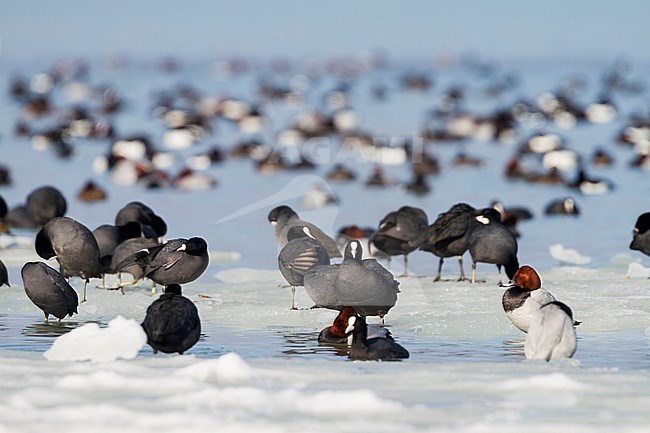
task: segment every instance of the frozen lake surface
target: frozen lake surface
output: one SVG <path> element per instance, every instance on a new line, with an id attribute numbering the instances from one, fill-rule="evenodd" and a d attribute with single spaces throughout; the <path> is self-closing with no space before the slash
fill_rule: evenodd
<path id="1" fill-rule="evenodd" d="M 46 361 L 42 356 L 57 335 L 87 322 L 104 324 L 118 314 L 140 321 L 151 299 L 148 285 L 127 290 L 125 295 L 98 289 L 91 290 L 88 301 L 80 306 L 80 314 L 59 325 L 45 325 L 17 284 L 0 296 L 0 369 L 1 381 L 0 418 L 6 431 L 37 431 L 46 428 L 101 431 L 206 431 L 218 427 L 226 431 L 323 431 L 364 429 L 374 431 L 521 431 L 545 431 L 568 428 L 578 431 L 645 431 L 649 422 L 647 413 L 650 359 L 648 316 L 650 280 L 625 278 L 625 267 L 596 270 L 562 267 L 543 273 L 545 286 L 571 307 L 582 324 L 578 327 L 579 343 L 574 359 L 548 363 L 528 361 L 523 357 L 523 336 L 502 313 L 496 279 L 472 286 L 467 283 L 432 283 L 430 278 L 404 278 L 399 302 L 386 318 L 391 331 L 412 355 L 403 362 L 350 362 L 342 349 L 316 343 L 318 332 L 336 316 L 328 310 L 289 310 L 289 290 L 280 288 L 282 276 L 265 273 L 264 278 L 232 283 L 234 275 L 251 276 L 247 269 L 233 269 L 226 282 L 208 277 L 186 286 L 185 294 L 197 304 L 202 321 L 204 337 L 186 356 L 153 356 L 149 347 L 143 348 L 136 359 L 99 362 Z M 298 291 L 298 306 L 311 305 L 304 291 Z"/>
<path id="2" fill-rule="evenodd" d="M 374 165 L 353 156 L 345 162 L 359 174 L 358 181 L 339 185 L 325 180 L 331 159 L 311 171 L 259 175 L 250 160 L 228 160 L 207 170 L 220 184 L 208 191 L 153 190 L 113 184 L 108 175 L 93 173 L 92 161 L 108 149 L 109 141 L 76 140 L 73 159 L 57 159 L 51 151 L 33 150 L 29 139 L 12 135 L 21 108 L 5 95 L 0 118 L 1 162 L 10 168 L 14 184 L 0 189 L 9 206 L 18 205 L 33 188 L 52 183 L 68 198 L 68 215 L 92 228 L 114 221 L 115 212 L 130 200 L 144 201 L 169 223 L 168 238 L 202 236 L 208 241 L 212 261 L 204 276 L 184 287 L 184 294 L 198 305 L 204 336 L 185 356 L 154 356 L 146 345 L 135 359 L 104 362 L 47 361 L 44 356 L 56 337 L 90 322 L 104 327 L 118 315 L 140 323 L 152 298 L 148 282 L 125 289 L 125 295 L 92 287 L 78 314 L 58 324 L 43 325 L 41 312 L 25 297 L 19 272 L 24 262 L 38 259 L 32 247 L 34 233 L 17 231 L 16 245 L 0 250 L 0 257 L 9 269 L 11 288 L 0 288 L 0 432 L 36 432 L 62 430 L 73 432 L 233 431 L 516 432 L 647 432 L 650 424 L 650 280 L 638 273 L 627 279 L 629 264 L 649 260 L 628 248 L 636 216 L 648 210 L 649 172 L 627 167 L 633 151 L 614 145 L 614 138 L 632 113 L 647 113 L 647 91 L 614 99 L 620 112 L 612 122 L 602 125 L 581 124 L 567 131 L 549 123 L 539 129 L 563 134 L 569 147 L 588 157 L 597 145 L 605 148 L 616 158 L 613 167 L 588 169 L 591 174 L 613 180 L 617 189 L 607 194 L 587 197 L 565 187 L 509 182 L 502 175 L 504 163 L 514 153 L 516 145 L 468 140 L 428 148 L 441 161 L 442 173 L 428 180 L 434 191 L 423 197 L 407 195 L 398 187 L 371 191 L 362 185 Z M 528 205 L 536 218 L 520 224 L 519 260 L 537 268 L 547 289 L 571 307 L 578 321 L 578 349 L 573 359 L 547 363 L 526 361 L 523 355 L 523 336 L 503 314 L 495 266 L 479 264 L 477 272 L 485 283 L 431 282 L 438 261 L 428 253 L 415 252 L 409 262 L 415 277 L 400 278 L 402 294 L 385 320 L 392 333 L 412 356 L 403 362 L 351 362 L 340 348 L 317 344 L 318 331 L 332 323 L 336 313 L 324 309 L 289 311 L 290 292 L 276 267 L 278 248 L 266 216 L 271 208 L 284 202 L 331 234 L 348 223 L 374 227 L 386 213 L 406 204 L 423 208 L 431 219 L 460 200 L 481 208 L 497 197 L 507 205 Z M 352 84 L 350 104 L 359 111 L 362 128 L 384 137 L 416 137 L 440 94 L 452 84 L 468 83 L 468 108 L 480 112 L 556 88 L 575 76 L 584 79 L 583 101 L 597 98 L 601 74 L 612 64 L 559 64 L 502 66 L 496 77 L 512 72 L 520 77 L 520 85 L 493 100 L 480 96 L 491 80 L 461 68 L 435 70 L 432 90 L 416 93 L 403 92 L 396 83 L 404 71 L 429 67 L 428 63 L 368 72 Z M 129 104 L 114 120 L 120 135 L 147 132 L 158 146 L 164 126 L 152 116 L 152 93 L 188 83 L 206 93 L 255 100 L 259 76 L 252 72 L 228 78 L 207 67 L 187 66 L 176 74 L 164 74 L 150 66 L 135 65 L 118 70 L 91 67 L 89 82 L 116 86 Z M 262 107 L 269 120 L 263 136 L 271 146 L 277 133 L 295 114 L 320 104 L 323 93 L 339 84 L 331 76 L 314 82 L 303 107 L 293 108 L 267 101 Z M 226 151 L 241 138 L 234 126 L 218 123 L 214 133 L 187 151 L 173 151 L 179 169 L 184 158 L 218 143 Z M 300 196 L 316 183 L 326 184 L 340 198 L 340 204 L 313 211 L 300 208 Z M 576 219 L 543 217 L 542 210 L 551 198 L 574 195 L 583 213 Z M 83 182 L 92 178 L 108 190 L 109 200 L 91 205 L 74 199 Z M 548 249 L 558 243 L 592 259 L 582 267 L 561 266 Z M 481 168 L 453 167 L 450 162 L 460 148 L 485 160 Z M 387 174 L 402 183 L 411 179 L 407 166 L 402 164 L 386 167 Z M 14 72 L 32 74 L 40 69 L 18 68 L 0 71 L 0 87 L 4 92 Z M 387 101 L 377 102 L 369 97 L 371 87 L 379 83 L 388 87 Z M 458 267 L 454 259 L 446 261 L 442 276 L 455 279 Z M 312 302 L 299 287 L 296 305 L 308 309 Z M 647 76 L 648 65 L 636 65 L 633 76 Z M 520 128 L 517 143 L 537 130 Z M 401 258 L 393 261 L 393 272 L 401 274 Z M 73 287 L 81 289 L 81 281 L 72 279 Z M 64 94 L 55 95 L 63 106 Z"/>

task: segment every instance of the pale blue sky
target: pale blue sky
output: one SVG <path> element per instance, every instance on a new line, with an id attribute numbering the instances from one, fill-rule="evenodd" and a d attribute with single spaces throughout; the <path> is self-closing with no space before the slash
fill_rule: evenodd
<path id="1" fill-rule="evenodd" d="M 87 0 L 1 1 L 0 8 L 1 61 L 8 63 L 70 55 L 90 57 L 119 53 L 148 57 L 170 54 L 188 58 L 212 58 L 225 53 L 236 53 L 253 56 L 349 54 L 380 47 L 397 56 L 428 56 L 447 50 L 458 52 L 472 50 L 490 58 L 553 57 L 601 57 L 624 56 L 636 59 L 646 59 L 650 32 L 647 20 L 650 4 L 643 0 L 625 1 L 590 0 L 586 1 L 548 0 L 542 2 L 473 0 L 469 1 L 327 1 L 251 0 L 229 1 L 113 0 L 107 1 Z"/>

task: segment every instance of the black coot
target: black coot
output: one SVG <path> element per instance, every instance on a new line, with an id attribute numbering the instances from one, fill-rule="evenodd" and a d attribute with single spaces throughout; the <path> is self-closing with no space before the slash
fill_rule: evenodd
<path id="1" fill-rule="evenodd" d="M 72 287 L 68 284 L 60 273 L 54 269 L 41 262 L 28 262 L 22 268 L 21 273 L 26 294 L 33 303 L 45 313 L 45 322 L 48 322 L 48 318 L 50 314 L 55 316 L 60 321 L 65 317 L 77 313 L 78 299 L 77 294 Z"/>
<path id="2" fill-rule="evenodd" d="M 47 260 L 55 256 L 60 265 L 60 271 L 64 278 L 78 276 L 84 280 L 84 294 L 82 302 L 86 300 L 86 287 L 90 278 L 99 278 L 102 274 L 100 263 L 100 254 L 99 247 L 91 231 L 84 225 L 68 217 L 57 217 L 48 222 L 36 235 L 35 246 L 37 254 Z"/>
<path id="3" fill-rule="evenodd" d="M 142 325 L 147 335 L 147 342 L 153 349 L 154 354 L 160 351 L 166 353 L 177 353 L 182 354 L 195 345 L 199 339 L 201 331 L 201 324 L 197 309 L 193 302 L 183 296 L 181 286 L 177 284 L 170 284 L 165 290 L 163 294 L 148 307 L 146 315 Z"/>

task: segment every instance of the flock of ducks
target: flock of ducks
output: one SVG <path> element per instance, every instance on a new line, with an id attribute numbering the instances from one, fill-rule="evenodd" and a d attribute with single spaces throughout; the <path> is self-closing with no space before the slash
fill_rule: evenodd
<path id="1" fill-rule="evenodd" d="M 35 150 L 51 150 L 59 158 L 73 158 L 78 144 L 95 141 L 109 141 L 108 150 L 94 159 L 93 170 L 117 185 L 204 190 L 219 184 L 207 170 L 227 158 L 251 160 L 259 174 L 315 169 L 319 164 L 306 158 L 304 149 L 311 138 L 328 137 L 347 150 L 354 150 L 375 165 L 364 186 L 374 189 L 400 185 L 407 194 L 426 195 L 433 191 L 427 181 L 445 168 L 430 150 L 433 146 L 460 145 L 451 166 L 481 167 L 486 161 L 466 152 L 466 144 L 475 142 L 518 143 L 503 169 L 503 176 L 511 181 L 563 186 L 583 195 L 608 193 L 615 184 L 588 175 L 588 168 L 612 165 L 613 157 L 600 147 L 590 155 L 580 153 L 553 129 L 569 130 L 577 124 L 604 124 L 620 114 L 613 101 L 617 95 L 638 93 L 639 85 L 631 79 L 625 64 L 617 64 L 603 76 L 598 98 L 580 104 L 581 83 L 564 83 L 555 91 L 501 105 L 499 97 L 517 88 L 517 79 L 497 73 L 489 65 L 471 64 L 462 66 L 480 80 L 481 91 L 496 103 L 488 114 L 470 111 L 471 88 L 457 83 L 435 95 L 420 131 L 410 135 L 426 145 L 415 159 L 413 140 L 390 146 L 372 139 L 380 134 L 362 129 L 357 111 L 353 108 L 356 78 L 383 67 L 380 63 L 364 65 L 343 62 L 309 70 L 280 69 L 269 79 L 260 78 L 253 101 L 226 95 L 207 95 L 187 84 L 160 91 L 153 99 L 152 119 L 164 130 L 158 144 L 147 134 L 123 134 L 116 130 L 116 120 L 129 104 L 115 87 L 92 85 L 87 64 L 64 64 L 29 78 L 17 76 L 12 80 L 9 91 L 19 113 L 13 135 L 27 139 Z M 460 202 L 430 221 L 423 209 L 405 206 L 385 216 L 375 228 L 344 227 L 339 234 L 339 243 L 284 204 L 267 215 L 282 249 L 277 262 L 291 289 L 294 309 L 296 287 L 303 286 L 316 306 L 340 311 L 334 323 L 322 332 L 318 341 L 350 345 L 349 356 L 353 359 L 400 359 L 409 355 L 383 327 L 365 323 L 366 316 L 384 317 L 397 302 L 400 282 L 378 260 L 404 257 L 404 276 L 408 275 L 408 255 L 420 250 L 439 258 L 435 281 L 441 281 L 444 259 L 458 257 L 460 281 L 465 280 L 462 257 L 469 250 L 472 260 L 471 283 L 476 282 L 476 263 L 491 263 L 504 270 L 510 283 L 504 286 L 503 309 L 516 327 L 527 333 L 525 356 L 546 359 L 571 356 L 575 350 L 575 328 L 571 310 L 541 287 L 541 279 L 532 267 L 519 265 L 516 223 L 530 217 L 525 210 L 504 208 L 499 202 L 481 210 Z M 59 271 L 43 263 L 25 263 L 21 272 L 26 294 L 45 314 L 61 319 L 76 312 L 79 298 L 66 280 L 77 276 L 84 281 L 82 301 L 86 300 L 88 279 L 118 274 L 118 291 L 146 277 L 165 288 L 163 295 L 150 306 L 143 324 L 154 351 L 183 353 L 194 345 L 200 333 L 200 321 L 193 303 L 182 296 L 181 285 L 196 280 L 208 266 L 207 243 L 201 238 L 162 240 L 168 229 L 164 220 L 140 201 L 127 204 L 117 214 L 114 221 L 91 230 L 66 215 L 66 200 L 56 188 L 47 186 L 32 191 L 22 204 L 9 209 L 0 198 L 0 233 L 12 227 L 37 230 L 34 247 L 41 258 L 58 260 Z M 650 170 L 650 120 L 647 115 L 631 115 L 615 138 L 615 143 L 634 150 L 628 166 Z M 397 89 L 383 82 L 371 86 L 372 103 L 382 104 L 394 91 L 427 92 L 433 85 L 432 74 L 413 72 L 400 75 Z M 330 74 L 339 84 L 316 96 L 320 102 L 304 110 L 297 110 L 286 125 L 273 129 L 267 109 L 278 103 L 288 107 L 306 107 L 323 75 Z M 639 216 L 630 248 L 650 254 L 650 213 Z M 545 215 L 579 215 L 580 209 L 574 198 L 562 196 L 545 205 Z M 235 126 L 241 139 L 226 150 L 210 142 L 216 127 Z M 325 177 L 332 182 L 357 182 L 359 175 L 345 164 L 332 164 Z M 85 201 L 105 200 L 108 194 L 91 179 L 82 186 L 76 198 Z M 384 174 L 383 165 L 398 162 L 409 168 L 410 183 L 396 182 Z M 337 200 L 319 191 L 302 202 L 315 209 Z M 226 71 L 234 76 L 249 72 L 245 62 L 232 62 Z M 9 167 L 0 166 L 0 185 L 12 184 Z M 0 261 L 0 285 L 9 283 L 6 269 Z M 165 62 L 164 73 L 175 73 L 179 65 Z M 74 103 L 60 106 L 61 93 Z M 197 152 L 195 144 L 210 144 L 209 148 Z M 275 146 L 263 138 L 273 132 Z M 132 280 L 123 283 L 121 274 L 131 274 Z M 273 79 L 287 79 L 289 86 L 278 84 Z"/>
<path id="2" fill-rule="evenodd" d="M 439 215 L 431 225 L 427 225 L 427 215 L 420 209 L 405 206 L 387 215 L 380 221 L 377 229 L 369 235 L 369 242 L 387 256 L 404 255 L 406 266 L 408 254 L 420 248 L 439 257 L 439 267 L 433 282 L 440 281 L 444 258 L 458 256 L 460 268 L 459 282 L 465 280 L 462 263 L 462 255 L 468 250 L 472 258 L 471 284 L 475 282 L 475 268 L 477 262 L 496 264 L 499 270 L 504 267 L 509 280 L 507 284 L 498 283 L 504 290 L 502 301 L 503 310 L 513 325 L 526 334 L 524 353 L 527 358 L 547 360 L 572 357 L 577 347 L 576 326 L 581 323 L 574 320 L 572 310 L 543 287 L 539 274 L 529 265 L 520 266 L 517 257 L 517 243 L 515 235 L 501 220 L 501 214 L 494 208 L 477 209 L 465 203 L 458 203 Z M 350 339 L 349 358 L 354 359 L 399 359 L 408 357 L 408 351 L 396 342 L 390 333 L 373 330 L 371 335 L 365 320 L 366 316 L 379 316 L 383 325 L 384 317 L 396 303 L 400 292 L 398 280 L 374 258 L 363 259 L 363 247 L 360 239 L 369 233 L 347 227 L 343 231 L 348 239 L 342 261 L 331 265 L 328 250 L 323 244 L 336 245 L 335 241 L 312 224 L 304 221 L 288 206 L 282 205 L 269 212 L 268 220 L 275 227 L 276 239 L 282 248 L 278 257 L 279 270 L 292 288 L 292 309 L 296 309 L 294 299 L 296 286 L 303 286 L 314 303 L 313 308 L 325 308 L 340 311 L 333 324 L 320 333 L 319 342 L 347 344 Z M 634 239 L 629 247 L 650 255 L 650 212 L 639 217 L 634 230 Z"/>
<path id="3" fill-rule="evenodd" d="M 181 285 L 196 280 L 210 264 L 206 240 L 198 237 L 163 240 L 168 225 L 148 206 L 138 201 L 127 204 L 116 213 L 114 224 L 103 224 L 92 231 L 80 222 L 63 215 L 67 208 L 65 198 L 56 188 L 49 186 L 36 189 L 28 197 L 27 206 L 18 206 L 6 214 L 13 217 L 4 220 L 11 227 L 38 229 L 34 243 L 35 252 L 45 260 L 57 259 L 59 267 L 58 271 L 44 262 L 27 262 L 22 266 L 21 275 L 26 296 L 44 313 L 46 324 L 51 314 L 59 320 L 78 312 L 78 305 L 87 300 L 87 284 L 91 278 L 103 278 L 107 274 L 118 274 L 120 281 L 117 287 L 102 287 L 109 290 L 122 290 L 146 277 L 153 282 L 152 295 L 156 293 L 156 284 L 164 287 L 164 293 L 148 307 L 142 326 L 147 335 L 148 341 L 154 352 L 183 353 L 198 341 L 200 334 L 200 320 L 195 305 L 182 295 Z M 67 280 L 76 276 L 84 280 L 82 301 Z M 0 261 L 0 284 L 9 284 L 6 267 Z M 122 274 L 131 274 L 132 281 L 122 282 Z M 40 206 L 30 206 L 35 200 Z"/>
<path id="4" fill-rule="evenodd" d="M 476 283 L 475 268 L 478 262 L 496 264 L 500 274 L 503 266 L 510 282 L 498 284 L 504 289 L 502 300 L 504 312 L 513 325 L 527 334 L 523 350 L 527 358 L 547 360 L 574 356 L 577 342 L 575 327 L 581 323 L 574 320 L 572 310 L 543 287 L 540 276 L 531 266 L 518 264 L 516 235 L 502 221 L 501 215 L 495 207 L 477 209 L 465 203 L 459 203 L 442 213 L 429 226 L 426 213 L 421 209 L 405 206 L 385 216 L 373 232 L 355 227 L 344 227 L 339 237 L 347 242 L 341 255 L 337 242 L 313 224 L 303 220 L 286 204 L 271 210 L 268 216 L 281 249 L 278 258 L 279 270 L 292 288 L 291 308 L 295 310 L 295 289 L 302 285 L 316 307 L 339 311 L 332 325 L 322 330 L 318 338 L 319 343 L 349 345 L 349 359 L 370 360 L 392 360 L 408 358 L 410 353 L 384 328 L 384 316 L 397 304 L 400 283 L 376 258 L 364 258 L 364 247 L 375 246 L 378 257 L 405 256 L 419 249 L 439 256 L 439 267 L 433 282 L 440 281 L 444 258 L 458 256 L 460 268 L 459 281 L 465 280 L 462 262 L 462 255 L 469 250 L 472 260 L 471 283 Z M 45 260 L 57 259 L 59 271 L 43 262 L 27 262 L 22 266 L 21 275 L 26 296 L 44 313 L 46 323 L 51 315 L 61 320 L 78 312 L 79 297 L 68 281 L 72 276 L 84 280 L 82 303 L 87 299 L 86 285 L 91 278 L 101 278 L 107 274 L 118 274 L 120 281 L 117 287 L 102 288 L 120 290 L 146 277 L 153 282 L 152 295 L 158 283 L 164 287 L 164 293 L 149 306 L 142 325 L 154 352 L 183 353 L 199 341 L 201 326 L 198 310 L 193 302 L 182 296 L 181 285 L 194 281 L 205 271 L 209 263 L 207 243 L 199 237 L 162 240 L 168 229 L 165 221 L 148 206 L 140 202 L 130 202 L 117 212 L 114 224 L 104 224 L 92 231 L 78 221 L 63 215 L 67 207 L 64 196 L 54 187 L 46 186 L 29 193 L 28 203 L 39 202 L 39 207 L 18 205 L 12 212 L 22 214 L 25 220 L 16 224 L 23 228 L 29 221 L 38 228 L 34 243 L 36 253 Z M 650 255 L 650 212 L 638 216 L 630 248 Z M 0 260 L 0 285 L 9 284 L 7 269 Z M 382 324 L 368 324 L 365 319 L 370 316 L 378 316 Z M 132 280 L 124 283 L 121 278 L 122 273 L 131 274 Z M 0 207 L 6 210 L 5 200 L 0 200 Z M 331 263 L 336 258 L 343 258 L 339 263 Z"/>
<path id="5" fill-rule="evenodd" d="M 606 71 L 595 98 L 585 95 L 586 84 L 576 79 L 556 84 L 557 89 L 534 96 L 524 95 L 508 103 L 502 102 L 521 93 L 516 76 L 501 73 L 494 65 L 468 62 L 458 64 L 459 72 L 469 74 L 433 95 L 431 107 L 420 114 L 422 127 L 400 135 L 411 138 L 387 144 L 382 131 L 372 131 L 360 124 L 361 114 L 354 106 L 362 78 L 386 67 L 387 59 L 377 63 L 349 62 L 314 65 L 285 64 L 284 68 L 262 68 L 253 72 L 247 62 L 234 61 L 237 67 L 226 66 L 225 75 L 234 79 L 251 74 L 259 82 L 249 98 L 203 92 L 188 83 L 158 90 L 149 102 L 150 118 L 161 132 L 159 141 L 146 132 L 118 132 L 119 117 L 133 107 L 117 87 L 93 84 L 88 63 L 63 61 L 49 70 L 30 76 L 14 76 L 8 90 L 19 116 L 14 126 L 14 136 L 28 140 L 36 150 L 52 150 L 60 158 L 74 158 L 78 145 L 99 141 L 110 141 L 109 148 L 93 161 L 93 172 L 118 185 L 137 185 L 147 188 L 172 188 L 186 190 L 207 190 L 220 184 L 209 170 L 227 158 L 251 160 L 256 171 L 264 174 L 316 169 L 331 162 L 324 176 L 331 182 L 357 182 L 360 176 L 350 164 L 310 159 L 309 142 L 313 137 L 327 139 L 330 147 L 357 152 L 365 162 L 376 165 L 364 183 L 369 189 L 398 186 L 409 194 L 426 195 L 434 191 L 429 182 L 446 168 L 431 149 L 449 145 L 458 150 L 450 166 L 485 167 L 486 160 L 468 153 L 468 144 L 476 142 L 515 144 L 513 153 L 503 164 L 503 175 L 510 180 L 566 187 L 580 194 L 603 194 L 614 188 L 613 181 L 591 177 L 589 169 L 611 166 L 615 158 L 601 145 L 588 154 L 571 147 L 569 140 L 553 130 L 569 130 L 578 125 L 604 125 L 622 114 L 614 102 L 617 96 L 637 93 L 641 85 L 630 77 L 630 66 L 621 61 Z M 397 92 L 426 93 L 435 87 L 435 69 L 419 72 L 398 70 L 397 83 L 378 78 L 369 91 L 373 103 L 383 104 Z M 631 115 L 613 141 L 634 151 L 630 167 L 650 169 L 650 119 L 643 115 Z M 88 201 L 106 200 L 107 194 L 98 182 L 89 179 L 79 190 L 78 199 Z M 409 171 L 402 180 L 390 179 L 384 172 L 384 165 L 402 162 Z M 236 142 L 223 146 L 213 141 L 219 128 L 238 130 Z M 320 207 L 336 199 L 317 193 L 305 199 L 305 206 Z M 493 103 L 487 114 L 473 111 L 468 107 L 477 96 Z M 276 106 L 295 111 L 284 125 L 272 122 Z M 9 168 L 0 165 L 0 185 L 11 183 Z M 321 83 L 326 76 L 334 79 L 334 85 L 322 89 Z M 180 67 L 161 69 L 165 74 L 178 73 Z M 415 142 L 422 142 L 422 149 L 417 149 Z"/>

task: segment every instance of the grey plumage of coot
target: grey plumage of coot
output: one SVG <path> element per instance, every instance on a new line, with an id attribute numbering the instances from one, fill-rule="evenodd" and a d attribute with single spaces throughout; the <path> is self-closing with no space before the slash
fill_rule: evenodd
<path id="1" fill-rule="evenodd" d="M 404 276 L 408 276 L 408 254 L 422 245 L 426 240 L 428 236 L 427 232 L 428 220 L 426 213 L 421 209 L 408 206 L 404 206 L 399 209 L 388 214 L 380 221 L 378 228 L 370 238 L 370 242 L 374 244 L 377 248 L 390 256 L 400 255 L 404 256 Z"/>
<path id="2" fill-rule="evenodd" d="M 373 316 L 377 315 L 382 318 L 396 303 L 399 291 L 399 282 L 394 279 L 393 275 L 374 259 L 368 259 L 362 260 L 363 252 L 360 241 L 354 239 L 348 243 L 345 250 L 344 259 L 339 268 L 335 284 L 339 300 L 343 306 L 352 306 L 361 316 Z"/>
<path id="3" fill-rule="evenodd" d="M 360 314 L 364 316 L 372 316 L 376 315 L 382 317 L 395 305 L 399 291 L 399 282 L 394 279 L 392 274 L 374 259 L 361 259 L 363 253 L 361 243 L 357 240 L 351 240 L 346 247 L 343 263 L 326 266 L 314 266 L 305 273 L 304 280 L 304 286 L 307 293 L 317 306 L 325 308 L 339 310 L 346 306 L 351 306 Z"/>
<path id="4" fill-rule="evenodd" d="M 428 239 L 421 245 L 420 249 L 424 251 L 430 252 L 440 258 L 437 272 L 434 281 L 440 281 L 443 263 L 445 258 L 456 256 L 458 257 L 460 272 L 459 281 L 464 281 L 465 277 L 463 268 L 462 257 L 469 247 L 468 236 L 470 225 L 477 212 L 475 208 L 465 203 L 457 203 L 450 208 L 447 212 L 440 213 L 434 223 L 427 227 Z"/>
<path id="5" fill-rule="evenodd" d="M 42 227 L 51 220 L 55 218 L 64 216 L 67 210 L 67 203 L 62 193 L 57 189 L 51 186 L 44 186 L 36 189 L 27 196 L 25 204 L 25 208 L 32 218 L 37 227 Z"/>
<path id="6" fill-rule="evenodd" d="M 56 188 L 49 186 L 44 186 L 34 190 L 27 196 L 25 204 L 18 205 L 11 209 L 5 217 L 6 223 L 11 227 L 18 228 L 33 229 L 42 227 L 51 219 L 65 215 L 67 208 L 67 203 L 62 193 Z"/>
<path id="7" fill-rule="evenodd" d="M 86 287 L 90 278 L 101 278 L 100 256 L 99 247 L 92 233 L 86 226 L 68 217 L 58 217 L 49 221 L 36 235 L 35 248 L 38 255 L 47 260 L 55 256 L 60 265 L 60 271 L 64 278 L 78 276 L 84 280 L 84 292 L 83 301 L 86 301 Z"/>
<path id="8" fill-rule="evenodd" d="M 100 251 L 100 261 L 103 273 L 110 273 L 112 257 L 114 252 L 118 245 L 128 239 L 140 237 L 141 233 L 141 227 L 139 223 L 134 221 L 130 221 L 124 225 L 119 226 L 108 224 L 101 225 L 94 229 L 92 233 L 96 240 Z"/>
<path id="9" fill-rule="evenodd" d="M 59 272 L 52 268 L 41 262 L 28 262 L 22 268 L 21 273 L 26 294 L 33 303 L 44 312 L 46 323 L 50 314 L 56 317 L 60 321 L 67 316 L 77 313 L 78 297 L 74 289 L 70 286 Z"/>
<path id="10" fill-rule="evenodd" d="M 304 226 L 308 227 L 313 237 L 323 244 L 329 256 L 333 258 L 342 256 L 337 246 L 336 241 L 327 235 L 315 225 L 301 219 L 293 209 L 286 205 L 282 205 L 272 209 L 268 215 L 268 220 L 275 228 L 276 239 L 281 247 L 288 243 L 287 235 L 290 228 L 294 226 Z"/>
<path id="11" fill-rule="evenodd" d="M 367 325 L 365 319 L 361 316 L 353 316 L 349 318 L 346 333 L 352 333 L 352 343 L 349 349 L 348 358 L 354 360 L 395 360 L 409 358 L 410 354 L 405 348 L 393 340 L 385 338 L 368 338 Z"/>
<path id="12" fill-rule="evenodd" d="M 177 353 L 182 354 L 194 346 L 199 339 L 201 332 L 201 323 L 197 308 L 194 303 L 182 295 L 181 285 L 171 283 L 165 290 L 163 294 L 148 307 L 142 326 L 147 336 L 147 342 L 152 348 L 154 354 L 160 351 L 164 353 Z"/>
<path id="13" fill-rule="evenodd" d="M 151 247 L 139 251 L 123 260 L 113 271 L 120 272 L 136 263 L 142 268 L 144 276 L 149 278 L 156 283 L 166 286 L 173 284 L 184 284 L 196 280 L 205 270 L 209 263 L 209 257 L 206 240 L 198 237 L 187 239 L 181 238 L 168 241 L 164 244 Z"/>
<path id="14" fill-rule="evenodd" d="M 139 264 L 134 261 L 121 267 L 118 272 L 118 267 L 128 258 L 132 256 L 141 250 L 161 245 L 156 239 L 139 237 L 128 239 L 117 245 L 111 258 L 110 270 L 106 273 L 117 274 L 120 281 L 119 286 L 120 288 L 125 286 L 134 284 L 144 277 L 144 270 Z M 133 279 L 131 282 L 123 283 L 121 277 L 122 272 L 132 275 Z"/>
<path id="15" fill-rule="evenodd" d="M 38 227 L 24 205 L 19 205 L 10 209 L 7 213 L 4 218 L 6 224 L 13 228 L 26 229 L 34 229 Z"/>
<path id="16" fill-rule="evenodd" d="M 292 226 L 288 232 L 288 242 L 281 250 L 278 257 L 278 263 L 280 271 L 292 288 L 292 309 L 296 309 L 295 304 L 295 291 L 297 286 L 303 286 L 305 273 L 314 266 L 319 265 L 330 265 L 330 259 L 324 246 L 312 236 L 308 227 L 304 226 Z"/>
<path id="17" fill-rule="evenodd" d="M 317 307 L 340 310 L 343 306 L 339 298 L 335 284 L 340 266 L 340 264 L 332 264 L 330 265 L 315 265 L 305 272 L 303 283 L 305 290 L 308 295 Z"/>
<path id="18" fill-rule="evenodd" d="M 468 238 L 469 244 L 469 250 L 472 257 L 472 271 L 471 282 L 475 283 L 475 272 L 476 264 L 480 262 L 495 264 L 501 276 L 501 267 L 504 266 L 508 279 L 512 279 L 519 268 L 519 263 L 517 258 L 518 246 L 516 239 L 513 233 L 500 222 L 501 217 L 498 211 L 492 208 L 487 208 L 479 212 L 472 224 Z"/>
<path id="19" fill-rule="evenodd" d="M 153 238 L 154 237 L 161 238 L 167 233 L 167 226 L 164 220 L 158 215 L 148 206 L 143 203 L 138 201 L 134 201 L 129 203 L 119 210 L 114 221 L 116 226 L 122 226 L 132 221 L 140 223 L 142 227 L 142 231 L 145 236 Z"/>
<path id="20" fill-rule="evenodd" d="M 7 269 L 4 263 L 0 259 L 0 286 L 5 285 L 10 286 L 9 282 L 8 273 Z"/>
<path id="21" fill-rule="evenodd" d="M 633 230 L 633 239 L 629 247 L 632 250 L 636 250 L 650 256 L 650 212 L 642 214 L 638 217 Z"/>

